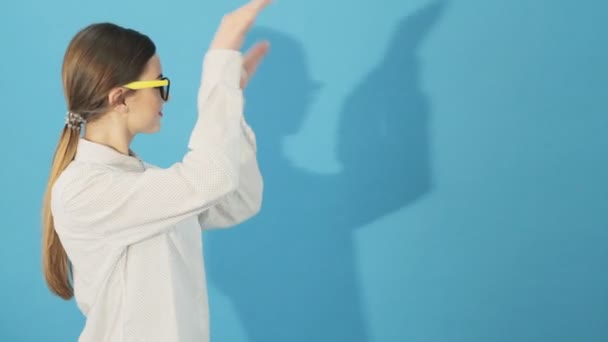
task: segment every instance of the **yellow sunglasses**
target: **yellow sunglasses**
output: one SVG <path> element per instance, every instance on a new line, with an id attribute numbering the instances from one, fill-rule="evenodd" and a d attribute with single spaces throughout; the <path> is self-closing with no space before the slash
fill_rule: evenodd
<path id="1" fill-rule="evenodd" d="M 129 83 L 123 86 L 128 89 L 135 90 L 150 88 L 158 88 L 160 92 L 161 96 L 164 101 L 167 101 L 169 97 L 170 81 L 168 77 L 163 77 L 157 80 L 145 81 L 137 81 Z"/>

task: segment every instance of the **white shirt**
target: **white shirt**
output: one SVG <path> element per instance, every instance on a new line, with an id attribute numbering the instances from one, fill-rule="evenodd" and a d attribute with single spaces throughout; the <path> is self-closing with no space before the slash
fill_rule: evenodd
<path id="1" fill-rule="evenodd" d="M 75 299 L 79 308 L 86 317 L 86 323 L 79 337 L 79 342 L 154 342 L 207 342 L 209 338 L 209 312 L 202 246 L 202 229 L 230 227 L 250 218 L 261 209 L 263 182 L 257 162 L 255 134 L 243 117 L 244 98 L 239 85 L 243 57 L 238 50 L 209 50 L 203 61 L 203 74 L 198 96 L 198 118 L 189 140 L 189 150 L 181 161 L 164 170 L 144 162 L 132 151 L 130 156 L 118 152 L 110 147 L 80 138 L 75 158 L 55 182 L 52 191 L 51 207 L 57 232 L 73 267 Z"/>

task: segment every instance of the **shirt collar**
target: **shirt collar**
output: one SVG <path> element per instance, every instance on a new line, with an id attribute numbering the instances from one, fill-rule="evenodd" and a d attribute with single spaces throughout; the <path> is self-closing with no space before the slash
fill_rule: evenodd
<path id="1" fill-rule="evenodd" d="M 121 153 L 109 146 L 88 140 L 81 136 L 78 143 L 77 150 L 74 160 L 89 163 L 101 164 L 114 166 L 127 171 L 141 171 L 145 170 L 143 161 L 139 157 L 133 150 L 129 149 L 129 156 Z"/>

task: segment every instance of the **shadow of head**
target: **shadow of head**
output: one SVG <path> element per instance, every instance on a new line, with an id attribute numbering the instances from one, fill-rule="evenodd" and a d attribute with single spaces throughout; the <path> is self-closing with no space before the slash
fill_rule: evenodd
<path id="1" fill-rule="evenodd" d="M 275 141 L 282 136 L 292 134 L 298 131 L 310 105 L 321 88 L 321 83 L 312 79 L 304 48 L 296 39 L 284 33 L 268 28 L 261 27 L 252 29 L 245 43 L 246 48 L 259 41 L 268 40 L 271 44 L 269 52 L 265 57 L 245 90 L 246 102 L 246 111 L 250 112 L 248 120 L 258 135 L 263 140 Z"/>

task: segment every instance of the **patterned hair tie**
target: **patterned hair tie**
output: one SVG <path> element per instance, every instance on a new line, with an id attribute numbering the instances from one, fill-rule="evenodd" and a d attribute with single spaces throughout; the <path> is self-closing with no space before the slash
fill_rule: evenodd
<path id="1" fill-rule="evenodd" d="M 76 130 L 80 129 L 82 124 L 87 122 L 85 121 L 81 114 L 68 111 L 66 115 L 65 122 L 66 125 L 71 129 Z"/>

